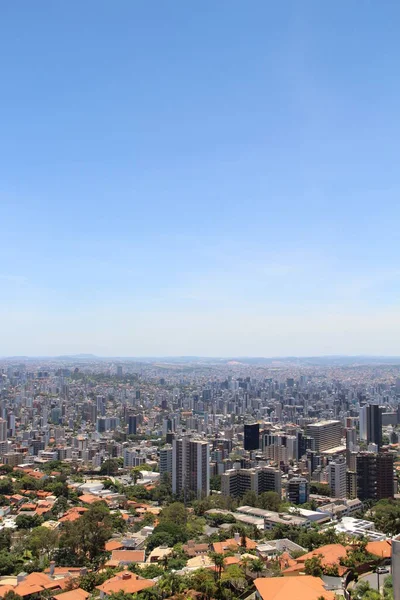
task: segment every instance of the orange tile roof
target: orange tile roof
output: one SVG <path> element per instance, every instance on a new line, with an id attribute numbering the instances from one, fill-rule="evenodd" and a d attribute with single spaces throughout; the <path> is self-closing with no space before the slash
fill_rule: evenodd
<path id="1" fill-rule="evenodd" d="M 213 543 L 213 548 L 214 552 L 220 553 L 224 553 L 230 550 L 236 550 L 239 546 L 242 547 L 241 539 L 240 538 L 239 543 L 233 538 L 226 540 L 222 542 L 217 542 Z M 250 539 L 246 537 L 246 549 L 254 549 L 257 547 L 257 543 Z"/>
<path id="2" fill-rule="evenodd" d="M 14 592 L 20 596 L 23 597 L 28 596 L 32 594 L 39 593 L 43 592 L 44 589 L 42 585 L 38 584 L 32 585 L 30 585 L 24 582 L 22 582 L 14 588 Z"/>
<path id="3" fill-rule="evenodd" d="M 67 511 L 64 515 L 64 516 L 59 519 L 59 522 L 65 522 L 69 521 L 70 522 L 74 521 L 78 519 L 82 516 L 83 512 L 89 510 L 83 507 L 73 507 Z"/>
<path id="4" fill-rule="evenodd" d="M 84 502 L 82 503 L 90 504 L 101 501 L 102 499 L 94 495 L 90 494 L 85 494 L 79 497 L 79 501 Z"/>
<path id="5" fill-rule="evenodd" d="M 106 581 L 101 585 L 96 587 L 107 595 L 121 591 L 129 594 L 133 594 L 155 585 L 153 581 L 146 579 L 139 579 L 137 575 L 128 571 L 123 571 L 112 578 Z"/>
<path id="6" fill-rule="evenodd" d="M 105 543 L 105 549 L 107 552 L 111 552 L 114 550 L 119 550 L 123 548 L 123 546 L 120 541 L 115 540 L 111 540 Z"/>
<path id="7" fill-rule="evenodd" d="M 66 600 L 87 600 L 87 599 L 90 595 L 90 594 L 81 588 L 76 588 L 76 589 L 59 594 L 58 593 L 56 597 L 57 599 Z"/>
<path id="8" fill-rule="evenodd" d="M 229 556 L 224 559 L 224 566 L 226 567 L 235 564 L 239 564 L 241 561 L 238 557 L 234 556 Z M 254 558 L 256 558 L 255 556 Z"/>
<path id="9" fill-rule="evenodd" d="M 305 576 L 297 576 L 289 578 L 257 578 L 254 582 L 257 590 L 262 600 L 287 600 L 291 598 L 298 600 L 317 600 L 322 596 L 327 600 L 335 600 L 335 594 L 326 590 L 321 579 L 317 577 L 303 575 Z"/>
<path id="10" fill-rule="evenodd" d="M 372 554 L 384 558 L 391 558 L 392 547 L 391 542 L 387 540 L 382 541 L 374 541 L 367 543 L 366 550 Z"/>
<path id="11" fill-rule="evenodd" d="M 112 553 L 111 560 L 114 560 L 128 562 L 144 562 L 145 554 L 144 550 L 114 550 Z"/>
<path id="12" fill-rule="evenodd" d="M 303 555 L 296 559 L 296 564 L 290 566 L 283 571 L 283 575 L 288 575 L 294 572 L 304 571 L 305 565 L 305 561 L 319 555 L 321 556 L 321 563 L 323 567 L 334 565 L 338 566 L 339 575 L 341 575 L 348 569 L 339 564 L 339 558 L 347 556 L 346 547 L 340 544 L 329 544 L 316 549 L 308 553 Z"/>

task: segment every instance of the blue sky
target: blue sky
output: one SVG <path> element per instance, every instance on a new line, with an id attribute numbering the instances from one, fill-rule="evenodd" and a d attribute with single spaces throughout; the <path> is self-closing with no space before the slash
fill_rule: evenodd
<path id="1" fill-rule="evenodd" d="M 281 2 L 222 0 L 147 2 L 98 0 L 23 2 L 3 2 L 0 8 L 1 115 L 0 120 L 0 355 L 92 352 L 103 355 L 230 355 L 400 354 L 399 171 L 399 4 L 395 2 Z"/>

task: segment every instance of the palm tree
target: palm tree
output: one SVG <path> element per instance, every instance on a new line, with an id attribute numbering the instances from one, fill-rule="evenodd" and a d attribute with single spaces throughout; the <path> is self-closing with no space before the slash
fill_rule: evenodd
<path id="1" fill-rule="evenodd" d="M 222 570 L 224 566 L 224 555 L 220 553 L 214 552 L 210 552 L 210 557 L 213 561 L 216 568 L 216 579 L 220 580 L 221 578 Z"/>
<path id="2" fill-rule="evenodd" d="M 241 559 L 242 564 L 244 568 L 244 572 L 246 576 L 248 575 L 247 570 L 252 559 L 251 560 L 249 556 L 243 556 Z"/>
<path id="3" fill-rule="evenodd" d="M 250 570 L 257 575 L 258 574 L 262 573 L 264 570 L 264 564 L 262 560 L 257 558 L 257 559 L 252 560 L 250 564 Z"/>

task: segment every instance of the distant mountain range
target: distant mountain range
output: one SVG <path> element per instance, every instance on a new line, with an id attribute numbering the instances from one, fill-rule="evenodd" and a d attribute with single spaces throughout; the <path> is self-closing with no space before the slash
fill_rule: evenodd
<path id="1" fill-rule="evenodd" d="M 298 357 L 294 356 L 282 357 L 217 357 L 183 356 L 137 357 L 112 356 L 108 357 L 87 353 L 80 354 L 53 356 L 22 356 L 0 357 L 0 360 L 15 361 L 35 361 L 39 360 L 54 361 L 117 361 L 149 363 L 191 364 L 195 363 L 200 364 L 218 364 L 222 365 L 230 363 L 237 363 L 249 365 L 275 365 L 280 364 L 304 366 L 340 366 L 382 364 L 400 364 L 400 357 L 394 356 L 379 356 L 357 355 L 353 356 L 341 355 L 332 355 L 308 357 Z"/>

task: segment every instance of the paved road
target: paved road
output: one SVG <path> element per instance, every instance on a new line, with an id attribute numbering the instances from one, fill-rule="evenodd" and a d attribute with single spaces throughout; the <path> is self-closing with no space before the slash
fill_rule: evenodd
<path id="1" fill-rule="evenodd" d="M 372 573 L 366 575 L 359 578 L 358 582 L 364 581 L 368 581 L 371 587 L 372 588 L 376 590 L 378 589 L 378 583 L 377 581 L 378 577 L 376 573 Z M 391 573 L 391 567 L 389 566 L 388 565 L 389 573 L 379 575 L 379 583 L 381 587 L 383 586 L 384 582 L 384 581 Z"/>

